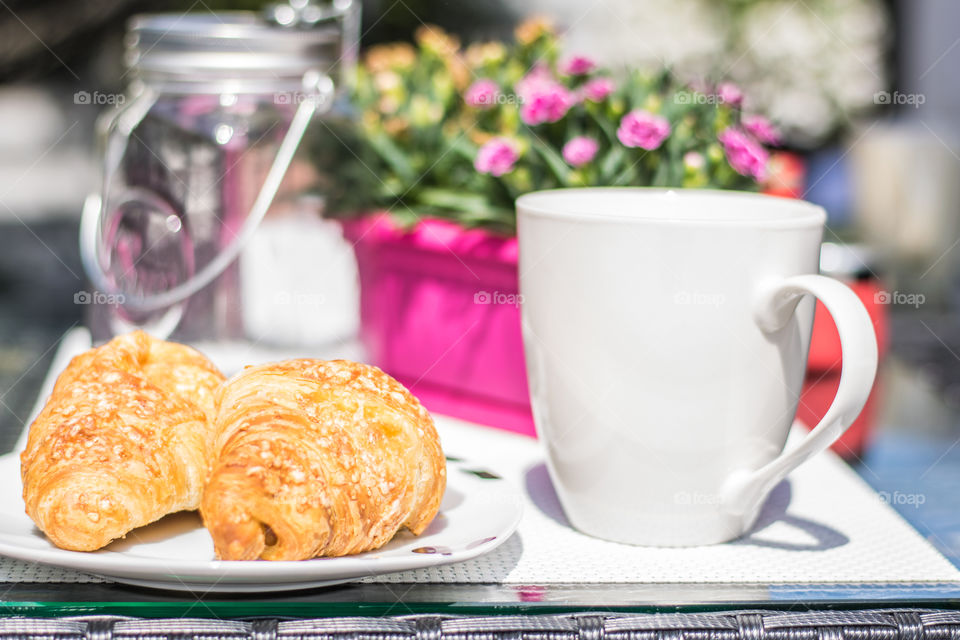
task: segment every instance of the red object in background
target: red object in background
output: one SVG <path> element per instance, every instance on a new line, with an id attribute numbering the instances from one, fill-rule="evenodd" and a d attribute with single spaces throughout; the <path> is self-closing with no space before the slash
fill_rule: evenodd
<path id="1" fill-rule="evenodd" d="M 815 426 L 827 411 L 835 396 L 839 382 L 842 364 L 840 340 L 835 324 L 828 310 L 818 301 L 815 317 L 807 366 L 807 372 L 796 416 L 810 427 Z M 877 411 L 879 407 L 880 385 L 878 378 L 864 408 L 852 425 L 833 446 L 834 451 L 846 459 L 857 459 L 862 453 L 876 419 Z M 889 327 L 883 288 L 878 280 L 872 278 L 849 282 L 848 286 L 854 291 L 866 307 L 875 328 L 881 362 L 886 351 Z"/>
<path id="2" fill-rule="evenodd" d="M 811 427 L 815 426 L 827 412 L 836 394 L 841 374 L 841 350 L 838 332 L 829 311 L 818 300 L 812 334 L 806 375 L 797 411 L 796 418 Z M 768 177 L 762 190 L 765 194 L 789 198 L 802 198 L 805 192 L 806 170 L 804 159 L 795 153 L 776 151 L 771 154 Z M 880 381 L 878 371 L 878 379 L 860 415 L 831 448 L 847 460 L 857 460 L 862 453 L 877 418 Z M 881 284 L 875 277 L 851 280 L 847 282 L 864 304 L 874 324 L 881 361 L 886 349 L 888 325 L 886 310 L 883 300 Z"/>
<path id="3" fill-rule="evenodd" d="M 802 198 L 805 191 L 806 173 L 805 163 L 802 157 L 794 153 L 783 151 L 776 151 L 771 154 L 769 165 L 769 175 L 763 186 L 762 190 L 765 194 L 790 198 Z"/>

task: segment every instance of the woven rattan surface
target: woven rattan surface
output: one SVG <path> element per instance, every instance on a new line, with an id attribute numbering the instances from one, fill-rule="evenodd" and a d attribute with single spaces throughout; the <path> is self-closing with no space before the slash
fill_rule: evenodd
<path id="1" fill-rule="evenodd" d="M 448 616 L 360 617 L 283 620 L 265 618 L 248 621 L 199 619 L 139 619 L 102 616 L 58 619 L 12 618 L 0 619 L 0 638 L 32 640 L 404 640 L 960 640 L 960 611 L 899 609 L 891 610 L 779 612 L 765 611 L 740 611 L 687 614 L 581 614 L 514 616 Z"/>

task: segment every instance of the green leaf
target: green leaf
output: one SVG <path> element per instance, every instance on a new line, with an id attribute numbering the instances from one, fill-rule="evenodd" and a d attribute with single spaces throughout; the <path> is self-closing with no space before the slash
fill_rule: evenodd
<path id="1" fill-rule="evenodd" d="M 441 209 L 460 211 L 466 214 L 473 214 L 487 217 L 493 210 L 486 196 L 481 193 L 472 193 L 458 190 L 439 188 L 425 188 L 418 191 L 416 199 L 422 204 Z"/>
<path id="2" fill-rule="evenodd" d="M 480 224 L 497 224 L 506 226 L 513 224 L 514 211 L 502 208 L 493 208 L 486 212 L 465 212 L 457 218 L 469 223 Z"/>
<path id="3" fill-rule="evenodd" d="M 606 183 L 614 176 L 616 171 L 622 166 L 623 162 L 626 158 L 626 153 L 623 147 L 618 144 L 611 148 L 599 165 L 600 171 L 600 179 L 602 183 Z"/>
<path id="4" fill-rule="evenodd" d="M 573 186 L 569 177 L 570 169 L 557 152 L 552 148 L 544 143 L 534 134 L 531 139 L 532 146 L 544 160 L 547 166 L 561 185 L 565 187 L 569 187 Z"/>
<path id="5" fill-rule="evenodd" d="M 596 113 L 595 109 L 587 109 L 586 112 L 603 132 L 612 146 L 618 146 L 619 142 L 616 133 L 614 122 L 603 114 Z"/>
<path id="6" fill-rule="evenodd" d="M 415 172 L 404 151 L 399 148 L 390 137 L 382 133 L 378 133 L 368 137 L 367 140 L 373 149 L 394 172 L 404 180 L 411 183 L 417 179 Z"/>
<path id="7" fill-rule="evenodd" d="M 448 149 L 454 157 L 458 156 L 469 163 L 471 167 L 475 159 L 477 151 L 477 147 L 470 141 L 466 135 L 462 135 L 455 139 Z"/>
<path id="8" fill-rule="evenodd" d="M 640 162 L 632 162 L 623 170 L 610 182 L 610 186 L 625 186 L 635 184 L 637 180 L 637 167 Z"/>
<path id="9" fill-rule="evenodd" d="M 653 179 L 650 186 L 661 187 L 669 186 L 670 170 L 670 163 L 666 157 L 660 157 L 656 169 Z"/>
<path id="10" fill-rule="evenodd" d="M 413 211 L 403 203 L 398 203 L 388 210 L 391 217 L 401 228 L 408 230 L 415 226 L 420 220 L 420 216 Z"/>

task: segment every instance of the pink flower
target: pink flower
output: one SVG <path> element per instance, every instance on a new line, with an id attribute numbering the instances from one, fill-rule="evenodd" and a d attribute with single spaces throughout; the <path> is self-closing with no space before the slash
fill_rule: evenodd
<path id="1" fill-rule="evenodd" d="M 558 88 L 534 95 L 531 99 L 525 100 L 521 110 L 521 119 L 528 125 L 535 125 L 547 122 L 555 122 L 559 120 L 566 114 L 573 102 L 569 92 L 558 84 Z"/>
<path id="2" fill-rule="evenodd" d="M 723 146 L 727 160 L 734 170 L 742 175 L 754 178 L 758 181 L 763 181 L 766 177 L 769 155 L 765 149 L 741 130 L 732 127 L 725 130 L 717 137 Z"/>
<path id="3" fill-rule="evenodd" d="M 716 93 L 719 99 L 720 103 L 728 104 L 733 107 L 738 107 L 742 104 L 743 98 L 743 94 L 740 88 L 734 84 L 730 83 L 722 83 L 718 85 Z"/>
<path id="4" fill-rule="evenodd" d="M 519 96 L 524 97 L 531 93 L 538 87 L 554 82 L 549 70 L 544 64 L 537 64 L 523 77 L 515 84 L 515 91 Z"/>
<path id="5" fill-rule="evenodd" d="M 566 75 L 576 76 L 585 75 L 594 70 L 596 66 L 593 60 L 585 56 L 579 55 L 569 58 L 561 67 L 561 72 Z"/>
<path id="6" fill-rule="evenodd" d="M 475 169 L 480 173 L 492 175 L 498 177 L 510 172 L 519 158 L 519 154 L 513 143 L 508 138 L 498 137 L 490 140 L 479 149 L 474 162 Z"/>
<path id="7" fill-rule="evenodd" d="M 596 140 L 583 136 L 579 136 L 573 138 L 566 143 L 562 150 L 562 154 L 565 161 L 573 167 L 579 167 L 590 162 L 595 157 L 599 146 Z"/>
<path id="8" fill-rule="evenodd" d="M 614 91 L 615 87 L 613 80 L 606 77 L 599 77 L 587 81 L 581 88 L 581 96 L 585 99 L 595 102 L 601 102 Z"/>
<path id="9" fill-rule="evenodd" d="M 638 147 L 648 150 L 657 149 L 669 135 L 671 131 L 668 121 L 663 117 L 641 110 L 633 110 L 623 117 L 617 131 L 617 136 L 621 143 L 628 147 Z"/>
<path id="10" fill-rule="evenodd" d="M 467 89 L 464 95 L 464 99 L 467 104 L 471 106 L 483 109 L 488 109 L 494 106 L 499 89 L 498 84 L 492 80 L 488 79 L 479 79 L 470 85 Z"/>
<path id="11" fill-rule="evenodd" d="M 743 128 L 763 144 L 778 145 L 780 141 L 779 133 L 768 119 L 759 115 L 753 115 L 751 116 L 745 116 L 742 121 Z"/>
<path id="12" fill-rule="evenodd" d="M 574 97 L 568 89 L 556 81 L 544 67 L 537 67 L 518 82 L 515 88 L 522 103 L 520 111 L 521 118 L 526 125 L 535 125 L 547 122 L 555 122 L 561 119 L 575 102 Z"/>

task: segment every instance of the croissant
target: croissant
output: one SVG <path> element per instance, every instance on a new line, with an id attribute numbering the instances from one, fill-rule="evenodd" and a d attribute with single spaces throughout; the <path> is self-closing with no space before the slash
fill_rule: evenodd
<path id="1" fill-rule="evenodd" d="M 29 429 L 28 442 L 20 460 L 26 513 L 56 546 L 69 550 L 92 551 L 171 512 L 198 509 L 212 441 L 212 420 L 215 392 L 225 377 L 201 354 L 183 345 L 160 341 L 140 331 L 124 335 L 74 358 L 59 377 L 47 403 Z"/>
<path id="2" fill-rule="evenodd" d="M 446 484 L 445 460 L 431 416 L 402 385 L 376 367 L 352 362 L 302 359 L 248 368 L 222 386 L 217 396 L 216 449 L 213 466 L 202 498 L 201 513 L 219 558 L 230 560 L 294 560 L 353 554 L 377 548 L 389 541 L 402 526 L 419 535 L 437 514 Z"/>

